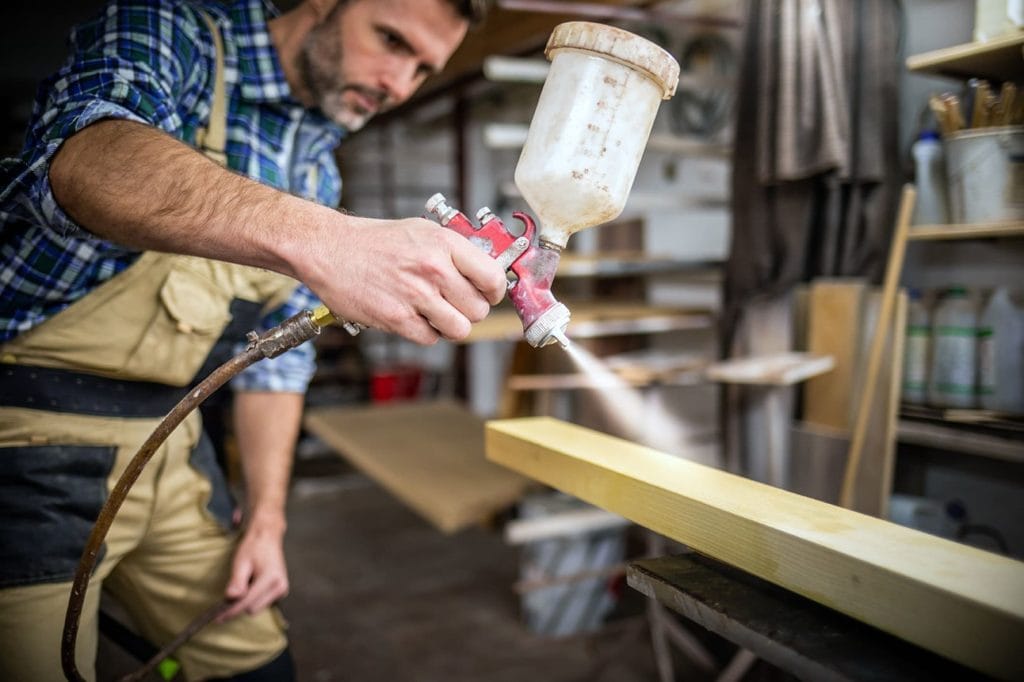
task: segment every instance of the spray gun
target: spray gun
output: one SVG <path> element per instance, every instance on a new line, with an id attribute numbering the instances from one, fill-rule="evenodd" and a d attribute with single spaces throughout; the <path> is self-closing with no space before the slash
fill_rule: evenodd
<path id="1" fill-rule="evenodd" d="M 443 194 L 437 193 L 428 200 L 425 207 L 443 227 L 451 229 L 469 239 L 473 244 L 498 261 L 509 276 L 508 288 L 509 296 L 523 324 L 525 338 L 530 345 L 537 348 L 556 342 L 566 349 L 570 343 L 565 333 L 570 320 L 570 313 L 567 307 L 554 298 L 551 287 L 561 254 L 561 249 L 550 246 L 539 239 L 535 221 L 528 214 L 516 211 L 513 215 L 523 226 L 522 234 L 516 237 L 487 206 L 476 212 L 477 225 L 460 211 L 450 206 Z M 313 313 L 314 321 L 322 327 L 338 320 L 322 306 Z M 340 323 L 351 334 L 356 335 L 363 329 L 362 325 L 346 321 Z"/>
<path id="2" fill-rule="evenodd" d="M 572 233 L 616 219 L 623 211 L 661 101 L 674 95 L 679 76 L 679 65 L 667 51 L 642 37 L 611 26 L 587 22 L 568 22 L 555 27 L 544 52 L 552 62 L 515 171 L 515 183 L 538 221 L 519 211 L 512 215 L 524 225 L 523 235 L 516 238 L 488 208 L 479 209 L 475 225 L 437 193 L 425 206 L 443 225 L 464 235 L 500 262 L 510 276 L 509 295 L 522 321 L 526 340 L 535 348 L 556 342 L 568 348 L 566 329 L 570 319 L 569 309 L 554 298 L 550 289 L 563 249 Z M 351 334 L 357 334 L 362 326 L 348 322 L 342 323 Z"/>
<path id="3" fill-rule="evenodd" d="M 535 221 L 526 213 L 515 211 L 512 216 L 523 224 L 523 235 L 516 237 L 505 226 L 503 222 L 486 207 L 479 210 L 475 216 L 481 225 L 476 226 L 461 212 L 447 204 L 443 195 L 435 194 L 426 204 L 427 210 L 436 216 L 442 226 L 455 230 L 496 259 L 509 274 L 509 296 L 523 324 L 525 338 L 531 346 L 538 348 L 557 341 L 564 348 L 570 344 L 564 333 L 570 320 L 570 313 L 567 307 L 555 299 L 551 291 L 551 286 L 560 258 L 561 250 L 547 245 L 539 239 Z"/>

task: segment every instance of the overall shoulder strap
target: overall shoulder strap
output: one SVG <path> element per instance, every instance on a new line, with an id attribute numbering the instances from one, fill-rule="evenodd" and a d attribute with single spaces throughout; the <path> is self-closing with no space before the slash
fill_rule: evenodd
<path id="1" fill-rule="evenodd" d="M 206 12 L 201 9 L 196 9 L 211 31 L 216 51 L 213 95 L 209 120 L 206 128 L 197 130 L 196 142 L 202 152 L 217 163 L 226 166 L 227 162 L 226 151 L 227 106 L 224 76 L 224 48 L 222 36 L 217 25 L 212 17 Z"/>

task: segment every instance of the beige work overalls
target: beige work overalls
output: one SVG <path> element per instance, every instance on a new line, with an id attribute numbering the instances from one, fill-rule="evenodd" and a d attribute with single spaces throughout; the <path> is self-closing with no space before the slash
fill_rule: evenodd
<path id="1" fill-rule="evenodd" d="M 16 373 L 25 390 L 24 405 L 0 407 L 0 560 L 0 680 L 61 680 L 60 638 L 73 572 L 95 516 L 117 478 L 166 410 L 138 416 L 112 416 L 104 403 L 116 404 L 129 415 L 158 392 L 190 384 L 230 319 L 229 306 L 234 299 L 263 303 L 264 312 L 274 309 L 294 290 L 296 282 L 272 272 L 202 258 L 146 252 L 134 264 L 52 318 L 0 346 L 0 382 Z M 164 645 L 197 615 L 221 599 L 230 574 L 236 536 L 210 509 L 230 514 L 225 487 L 203 434 L 199 414 L 195 411 L 162 445 L 139 478 L 112 525 L 83 610 L 77 653 L 79 671 L 92 676 L 97 644 L 97 608 L 102 585 L 130 612 L 135 628 L 154 645 Z M 279 655 L 287 645 L 282 618 L 275 608 L 206 628 L 175 653 L 189 679 L 226 676 L 257 668 Z M 225 163 L 226 106 L 221 35 L 212 20 L 204 15 L 218 48 L 215 87 L 208 130 L 197 135 L 197 146 L 221 163 Z M 74 399 L 71 409 L 47 410 L 95 379 L 98 394 L 88 400 Z"/>

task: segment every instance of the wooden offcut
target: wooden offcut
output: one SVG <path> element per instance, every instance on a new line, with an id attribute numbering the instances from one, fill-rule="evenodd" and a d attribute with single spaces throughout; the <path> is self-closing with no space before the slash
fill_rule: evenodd
<path id="1" fill-rule="evenodd" d="M 811 378 L 804 386 L 804 421 L 816 425 L 840 429 L 850 429 L 858 366 L 860 331 L 863 303 L 867 290 L 867 283 L 861 279 L 817 279 L 811 284 L 808 301 L 807 349 L 810 353 L 833 356 L 835 363 L 834 369 L 826 374 Z"/>
<path id="2" fill-rule="evenodd" d="M 314 408 L 308 411 L 305 420 L 306 427 L 351 463 L 441 530 L 450 533 L 488 520 L 517 501 L 528 486 L 528 480 L 485 460 L 483 445 L 483 421 L 459 405 L 448 402 L 408 402 L 366 407 L 334 407 Z"/>
<path id="3" fill-rule="evenodd" d="M 1004 679 L 1024 679 L 1024 657 L 1020 657 L 1020 643 L 1024 641 L 1024 563 L 933 536 L 714 469 L 588 429 L 549 418 L 528 418 L 488 422 L 486 430 L 486 452 L 491 460 L 685 544 L 694 549 L 970 667 Z"/>

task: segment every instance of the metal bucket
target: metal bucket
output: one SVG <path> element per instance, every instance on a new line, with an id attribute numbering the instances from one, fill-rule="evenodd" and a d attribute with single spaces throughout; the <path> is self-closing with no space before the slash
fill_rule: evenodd
<path id="1" fill-rule="evenodd" d="M 945 150 L 949 188 L 951 219 L 953 223 L 981 223 L 1024 219 L 1024 126 L 1004 126 L 1006 127 L 972 129 L 950 135 L 945 140 Z"/>

